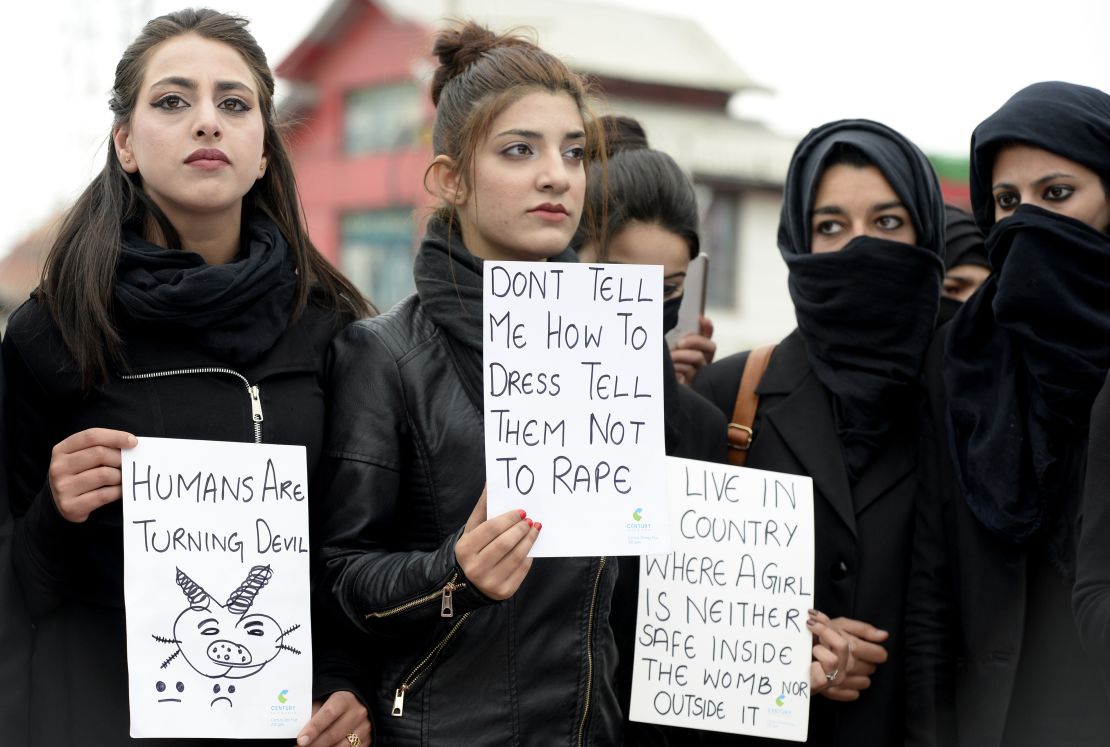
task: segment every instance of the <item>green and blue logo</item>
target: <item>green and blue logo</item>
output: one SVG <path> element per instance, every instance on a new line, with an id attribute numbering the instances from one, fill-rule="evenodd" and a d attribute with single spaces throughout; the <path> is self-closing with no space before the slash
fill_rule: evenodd
<path id="1" fill-rule="evenodd" d="M 775 700 L 775 704 L 780 708 L 784 706 L 785 702 L 785 694 L 783 691 Z"/>
<path id="2" fill-rule="evenodd" d="M 278 694 L 277 699 L 279 703 L 284 704 L 287 702 L 288 698 L 286 697 L 289 691 L 287 690 L 283 690 Z"/>
<path id="3" fill-rule="evenodd" d="M 639 522 L 642 520 L 642 516 L 643 508 L 635 508 L 632 514 L 632 518 L 637 522 Z"/>

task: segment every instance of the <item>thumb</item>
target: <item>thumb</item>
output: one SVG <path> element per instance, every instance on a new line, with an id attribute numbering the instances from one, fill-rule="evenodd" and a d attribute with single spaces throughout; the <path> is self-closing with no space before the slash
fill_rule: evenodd
<path id="1" fill-rule="evenodd" d="M 464 534 L 474 530 L 486 520 L 487 516 L 487 489 L 485 485 L 481 494 L 465 525 Z"/>
<path id="2" fill-rule="evenodd" d="M 714 327 L 712 320 L 702 314 L 699 318 L 699 329 L 701 335 L 707 338 L 712 338 Z"/>

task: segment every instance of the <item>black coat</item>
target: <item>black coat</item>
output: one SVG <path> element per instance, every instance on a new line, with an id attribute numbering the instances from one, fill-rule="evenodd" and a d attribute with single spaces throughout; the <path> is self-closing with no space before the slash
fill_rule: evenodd
<path id="1" fill-rule="evenodd" d="M 1088 459 L 1082 509 L 1082 521 L 1077 554 L 1077 575 L 1074 593 L 1075 614 L 1081 640 L 1084 647 L 1097 661 L 1110 695 L 1110 376 L 1097 398 L 1091 412 Z"/>
<path id="2" fill-rule="evenodd" d="M 617 570 L 612 558 L 536 558 L 524 582 L 511 599 L 492 603 L 469 584 L 456 563 L 454 546 L 482 491 L 485 478 L 483 415 L 468 395 L 445 331 L 432 322 L 415 294 L 381 316 L 349 326 L 332 345 L 329 433 L 322 470 L 331 504 L 314 523 L 322 529 L 326 590 L 353 623 L 366 632 L 380 655 L 369 703 L 381 745 L 610 745 L 619 743 L 621 719 L 613 684 L 617 653 L 607 617 Z M 452 617 L 441 617 L 442 590 L 454 582 Z M 405 687 L 401 715 L 392 715 L 397 691 Z"/>
<path id="3" fill-rule="evenodd" d="M 949 326 L 939 329 L 924 366 L 926 400 L 922 418 L 918 502 L 906 627 L 907 744 L 935 747 L 993 747 L 1012 743 L 1023 736 L 1007 733 L 1008 718 L 1019 723 L 1064 715 L 1048 702 L 1023 703 L 1015 696 L 1027 627 L 1035 617 L 1039 630 L 1056 629 L 1051 641 L 1036 641 L 1032 644 L 1049 657 L 1081 656 L 1071 615 L 1069 585 L 1041 559 L 1044 550 L 1013 544 L 986 530 L 969 509 L 960 489 L 946 423 L 947 403 L 941 373 Z M 1081 717 L 1108 721 L 1103 692 L 1087 662 L 1076 662 L 1065 682 L 1043 681 L 1033 673 L 1026 680 L 1071 702 Z M 1083 560 L 1089 573 L 1106 579 L 1106 568 L 1096 566 L 1106 555 L 1101 547 Z M 1079 491 L 1082 477 L 1071 476 L 1072 489 Z M 1104 744 L 1104 736 L 1081 744 Z M 1102 515 L 1095 521 L 1105 526 Z"/>
<path id="4" fill-rule="evenodd" d="M 810 367 L 801 336 L 795 331 L 777 346 L 758 387 L 759 402 L 754 425 L 755 435 L 746 466 L 812 477 L 814 485 L 814 517 L 816 530 L 814 607 L 834 618 L 841 616 L 862 620 L 891 633 L 886 645 L 889 657 L 872 678 L 872 686 L 854 703 L 839 703 L 817 696 L 811 706 L 808 744 L 845 746 L 899 744 L 902 736 L 902 625 L 913 522 L 916 433 L 910 423 L 894 428 L 886 445 L 853 486 L 849 482 L 846 466 L 837 440 L 829 395 Z M 731 419 L 747 352 L 725 358 L 701 370 L 693 385 Z M 713 735 L 707 739 L 712 744 L 746 744 L 743 739 Z"/>
<path id="5" fill-rule="evenodd" d="M 31 705 L 32 745 L 87 744 L 108 747 L 140 743 L 128 738 L 129 723 L 123 587 L 122 508 L 118 501 L 99 508 L 83 524 L 68 523 L 58 512 L 46 478 L 52 447 L 73 433 L 92 427 L 119 429 L 143 436 L 254 442 L 251 400 L 244 381 L 232 374 L 199 373 L 130 381 L 115 375 L 84 396 L 76 368 L 48 311 L 31 298 L 12 315 L 2 347 L 9 396 L 5 413 L 12 510 L 17 519 L 13 558 L 36 628 L 32 661 Z M 324 427 L 323 361 L 326 347 L 343 322 L 339 318 L 310 306 L 260 359 L 238 372 L 260 390 L 263 415 L 262 442 L 306 445 L 310 476 L 320 456 Z M 225 366 L 224 362 L 155 327 L 121 329 L 130 374 Z M 357 670 L 344 663 L 338 641 L 314 610 L 314 630 L 320 643 L 314 653 L 316 696 L 356 688 Z M 143 745 L 167 744 L 159 740 L 142 740 Z"/>
<path id="6" fill-rule="evenodd" d="M 25 745 L 28 740 L 29 669 L 32 631 L 24 600 L 17 581 L 11 559 L 11 545 L 13 529 L 13 518 L 9 509 L 4 430 L 0 428 L 0 612 L 0 694 L 0 721 L 12 745 Z M 5 391 L 3 369 L 0 364 L 0 412 L 3 412 Z"/>

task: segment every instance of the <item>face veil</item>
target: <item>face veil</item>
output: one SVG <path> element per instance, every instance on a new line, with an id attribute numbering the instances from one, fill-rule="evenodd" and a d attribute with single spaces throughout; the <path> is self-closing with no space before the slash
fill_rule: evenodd
<path id="1" fill-rule="evenodd" d="M 1090 409 L 1110 366 L 1110 235 L 1063 215 L 1024 204 L 995 225 L 991 183 L 995 157 L 1002 146 L 1019 143 L 1055 153 L 1095 171 L 1105 182 L 1110 174 L 1110 96 L 1094 89 L 1063 83 L 1042 83 L 1024 88 L 977 128 L 972 138 L 972 197 L 975 219 L 988 234 L 986 243 L 993 274 L 952 324 L 945 353 L 944 380 L 948 401 L 948 429 L 965 501 L 981 523 L 998 536 L 1019 544 L 1045 539 L 1055 563 L 1066 575 L 1074 567 L 1072 527 L 1083 472 Z"/>
<path id="2" fill-rule="evenodd" d="M 850 479 L 856 480 L 882 447 L 891 428 L 911 410 L 915 385 L 935 326 L 943 273 L 943 203 L 935 171 L 919 149 L 891 128 L 866 120 L 845 120 L 824 125 L 810 132 L 797 147 L 788 172 L 778 234 L 778 245 L 789 270 L 789 288 L 810 365 L 830 395 L 834 420 Z M 908 211 L 917 237 L 918 246 L 865 236 L 857 237 L 837 252 L 814 254 L 811 250 L 811 219 L 817 188 L 835 149 L 843 143 L 862 153 L 882 174 Z"/>

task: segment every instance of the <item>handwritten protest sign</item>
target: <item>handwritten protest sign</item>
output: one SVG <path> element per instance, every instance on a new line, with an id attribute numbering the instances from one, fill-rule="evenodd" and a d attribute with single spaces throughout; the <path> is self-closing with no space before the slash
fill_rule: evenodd
<path id="1" fill-rule="evenodd" d="M 812 483 L 811 478 L 668 457 L 668 484 L 674 540 L 673 553 L 641 558 L 631 718 L 637 721 L 798 741 L 806 740 L 809 708 L 809 675 L 812 640 L 805 623 L 812 604 L 814 549 Z"/>
<path id="2" fill-rule="evenodd" d="M 665 493 L 664 434 L 662 388 L 662 269 L 658 266 L 512 262 L 485 262 L 483 327 L 486 472 L 489 516 L 520 508 L 544 526 L 532 556 L 624 555 L 667 551 L 669 542 Z"/>
<path id="3" fill-rule="evenodd" d="M 128 669 L 132 737 L 294 737 L 311 716 L 311 637 L 306 455 L 303 447 L 140 437 L 138 447 L 123 451 L 122 476 Z"/>

